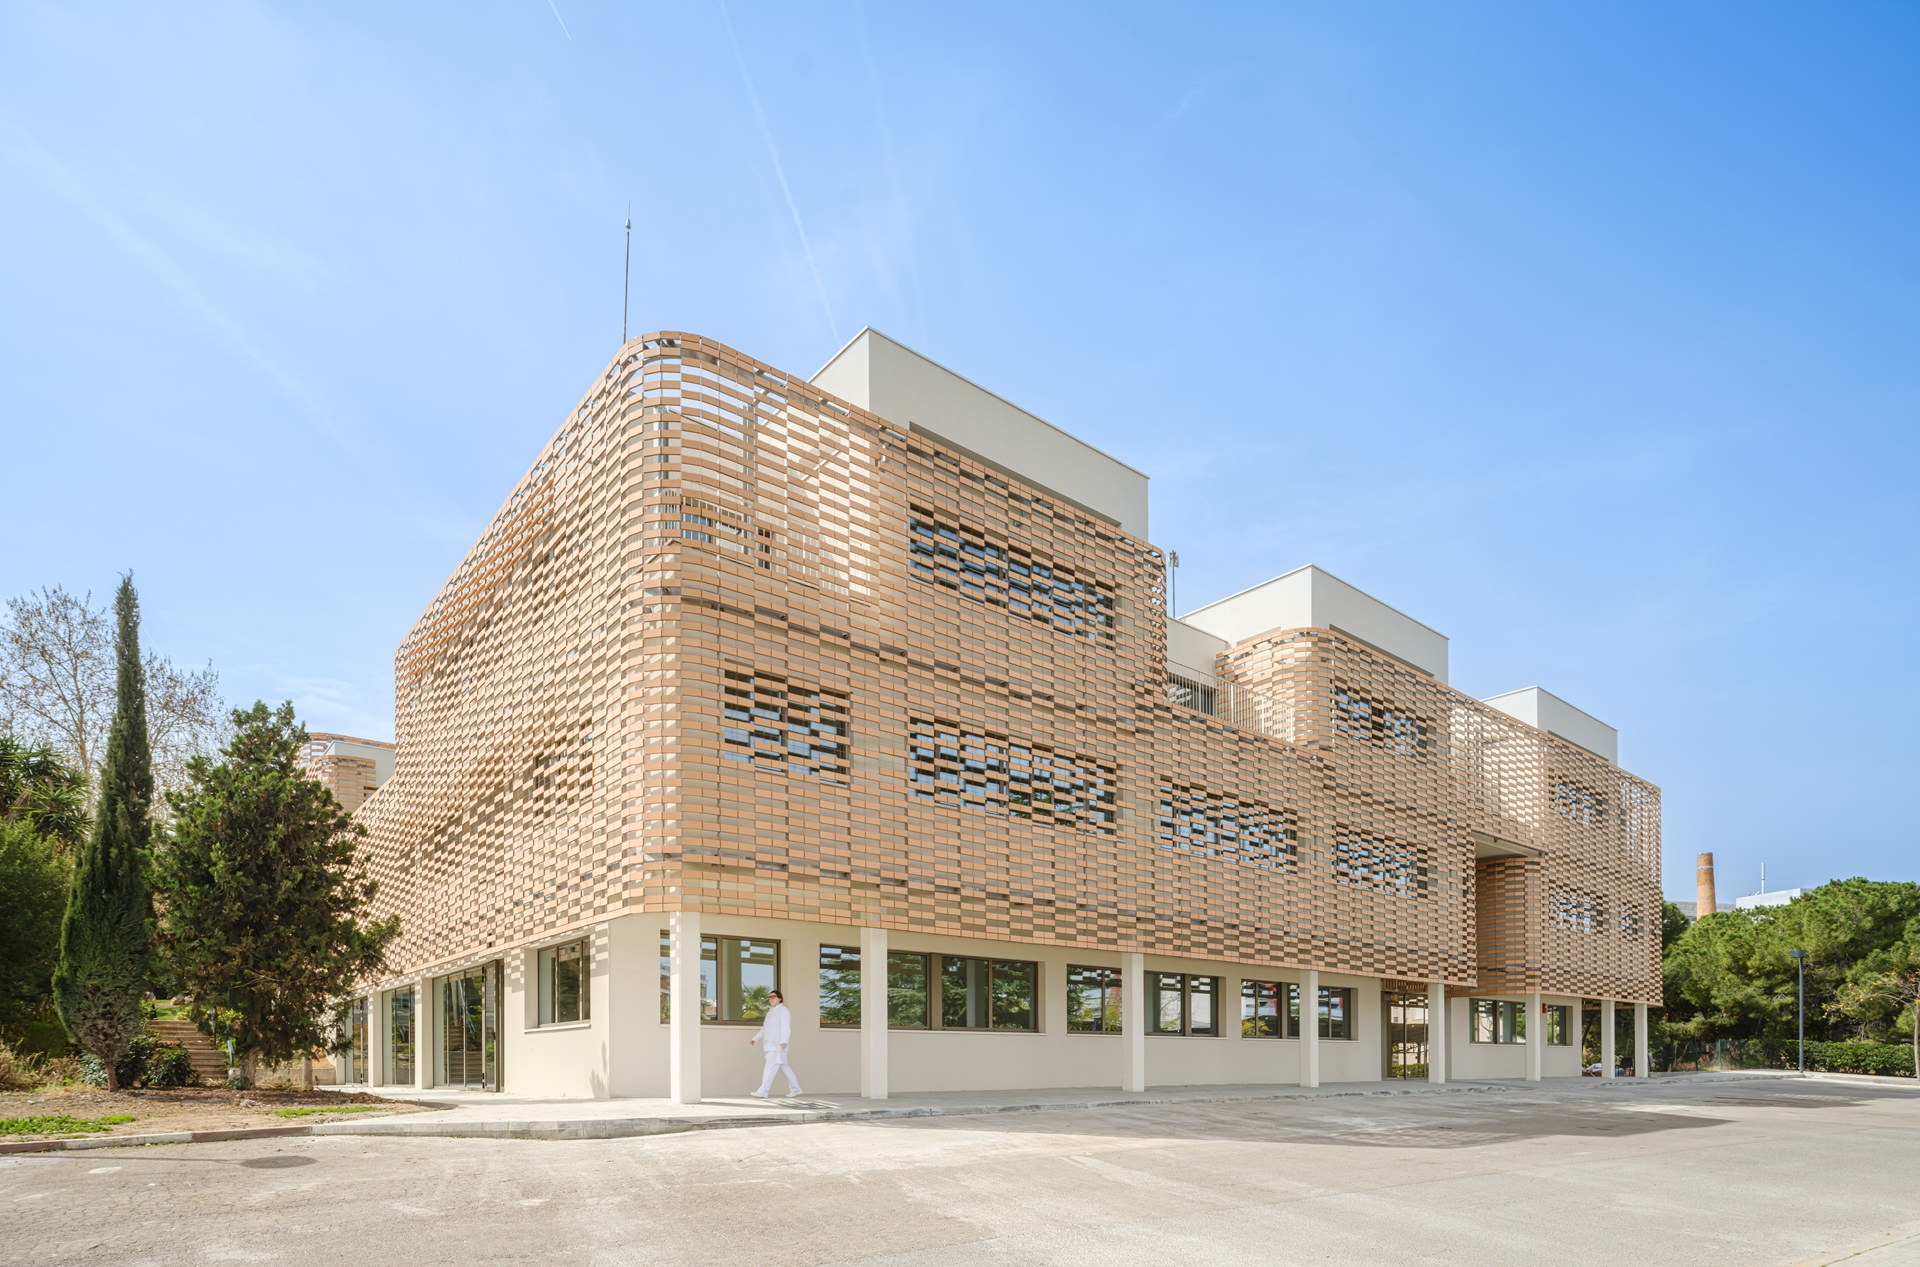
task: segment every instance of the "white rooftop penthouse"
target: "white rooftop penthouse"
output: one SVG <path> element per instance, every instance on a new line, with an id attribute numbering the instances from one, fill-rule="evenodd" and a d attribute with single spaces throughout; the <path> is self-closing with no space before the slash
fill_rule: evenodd
<path id="1" fill-rule="evenodd" d="M 869 327 L 862 330 L 815 374 L 810 382 L 840 398 L 1052 493 L 1144 540 L 1148 537 L 1148 476 Z"/>
<path id="2" fill-rule="evenodd" d="M 1537 685 L 1485 699 L 1485 703 L 1536 728 L 1558 736 L 1618 765 L 1618 730 Z"/>

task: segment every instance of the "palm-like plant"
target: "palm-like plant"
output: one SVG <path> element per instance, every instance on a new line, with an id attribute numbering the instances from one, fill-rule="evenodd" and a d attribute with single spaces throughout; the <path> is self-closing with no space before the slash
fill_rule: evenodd
<path id="1" fill-rule="evenodd" d="M 26 745 L 11 735 L 0 734 L 0 822 L 23 822 L 63 851 L 74 848 L 84 839 L 90 825 L 87 804 L 87 776 L 61 760 L 52 749 L 44 745 Z"/>

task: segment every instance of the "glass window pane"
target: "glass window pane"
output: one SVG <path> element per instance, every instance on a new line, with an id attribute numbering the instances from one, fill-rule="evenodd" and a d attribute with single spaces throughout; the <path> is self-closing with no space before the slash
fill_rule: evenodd
<path id="1" fill-rule="evenodd" d="M 1242 987 L 1242 1037 L 1278 1038 L 1281 1033 L 1280 1004 L 1281 984 L 1272 982 L 1244 981 Z"/>
<path id="2" fill-rule="evenodd" d="M 669 932 L 663 929 L 660 933 L 659 956 L 659 1018 L 663 1024 L 670 1020 L 671 945 Z"/>
<path id="3" fill-rule="evenodd" d="M 539 997 L 539 1023 L 543 1025 L 580 1022 L 589 1019 L 587 1011 L 587 951 L 585 941 L 544 949 L 538 953 L 537 966 Z"/>
<path id="4" fill-rule="evenodd" d="M 1150 1016 L 1153 1025 L 1150 1032 L 1162 1034 L 1179 1034 L 1184 1032 L 1185 1017 L 1183 979 L 1180 974 L 1151 973 L 1146 976 L 1153 1004 Z"/>
<path id="5" fill-rule="evenodd" d="M 991 1022 L 994 1029 L 1031 1030 L 1035 1028 L 1037 983 L 1037 965 L 1031 962 L 995 961 L 992 966 Z"/>
<path id="6" fill-rule="evenodd" d="M 946 1028 L 988 1028 L 990 1024 L 990 961 L 982 959 L 941 956 L 941 1027 Z"/>
<path id="7" fill-rule="evenodd" d="M 1497 1009 L 1494 1001 L 1483 999 L 1471 999 L 1472 1024 L 1471 1029 L 1471 1041 L 1478 1043 L 1492 1043 L 1497 1040 L 1496 1021 Z"/>
<path id="8" fill-rule="evenodd" d="M 1070 966 L 1067 970 L 1067 995 L 1068 1029 L 1075 1032 L 1119 1033 L 1121 1028 L 1119 972 L 1116 968 Z"/>
<path id="9" fill-rule="evenodd" d="M 412 1084 L 415 1080 L 414 1054 L 415 992 L 410 987 L 392 992 L 388 995 L 390 1047 L 386 1081 L 393 1084 Z"/>
<path id="10" fill-rule="evenodd" d="M 1344 987 L 1321 987 L 1319 991 L 1319 1034 L 1324 1038 L 1345 1040 L 1353 1037 L 1351 1025 L 1351 989 Z"/>
<path id="11" fill-rule="evenodd" d="M 766 1017 L 771 992 L 778 987 L 778 941 L 709 936 L 702 938 L 701 963 L 702 1010 L 703 1020 L 722 1023 L 757 1023 Z"/>
<path id="12" fill-rule="evenodd" d="M 823 1026 L 858 1026 L 861 1022 L 860 971 L 860 952 L 858 948 L 821 946 L 819 954 L 819 1023 Z"/>
<path id="13" fill-rule="evenodd" d="M 1189 1033 L 1197 1035 L 1215 1035 L 1219 1034 L 1217 1002 L 1220 978 L 1207 976 L 1189 976 L 1187 980 L 1189 999 Z"/>
<path id="14" fill-rule="evenodd" d="M 890 952 L 888 956 L 888 1022 L 890 1027 L 927 1029 L 930 1016 L 928 993 L 928 959 L 927 955 L 908 952 Z"/>
<path id="15" fill-rule="evenodd" d="M 1300 1021 L 1300 986 L 1296 983 L 1285 984 L 1287 1011 L 1285 1037 L 1296 1040 L 1301 1036 Z"/>

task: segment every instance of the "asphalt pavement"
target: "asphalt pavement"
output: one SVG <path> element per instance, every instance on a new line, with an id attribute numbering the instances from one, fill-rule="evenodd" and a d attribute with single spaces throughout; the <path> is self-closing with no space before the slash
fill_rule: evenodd
<path id="1" fill-rule="evenodd" d="M 1920 1092 L 1792 1080 L 1674 1081 L 1510 1085 L 1464 1094 L 1151 1104 L 939 1118 L 830 1122 L 601 1141 L 320 1136 L 0 1157 L 0 1263 L 183 1264 L 247 1262 L 375 1267 L 382 1264 L 795 1264 L 1162 1263 L 1779 1264 L 1846 1262 L 1852 1267 L 1920 1265 Z"/>

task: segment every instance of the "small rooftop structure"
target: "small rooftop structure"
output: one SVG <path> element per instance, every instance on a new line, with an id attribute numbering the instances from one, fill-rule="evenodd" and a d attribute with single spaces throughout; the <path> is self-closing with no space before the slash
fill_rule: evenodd
<path id="1" fill-rule="evenodd" d="M 1307 565 L 1180 616 L 1181 623 L 1234 645 L 1273 630 L 1314 627 L 1335 630 L 1443 682 L 1447 682 L 1449 638 L 1314 565 Z"/>
<path id="2" fill-rule="evenodd" d="M 1143 540 L 1148 536 L 1148 476 L 868 326 L 864 328 L 811 378 L 812 384 L 909 431 L 920 432 L 985 464 L 1053 494 Z"/>
<path id="3" fill-rule="evenodd" d="M 1618 730 L 1538 686 L 1534 686 L 1488 698 L 1483 702 L 1537 728 L 1548 732 L 1588 750 L 1618 765 Z"/>

